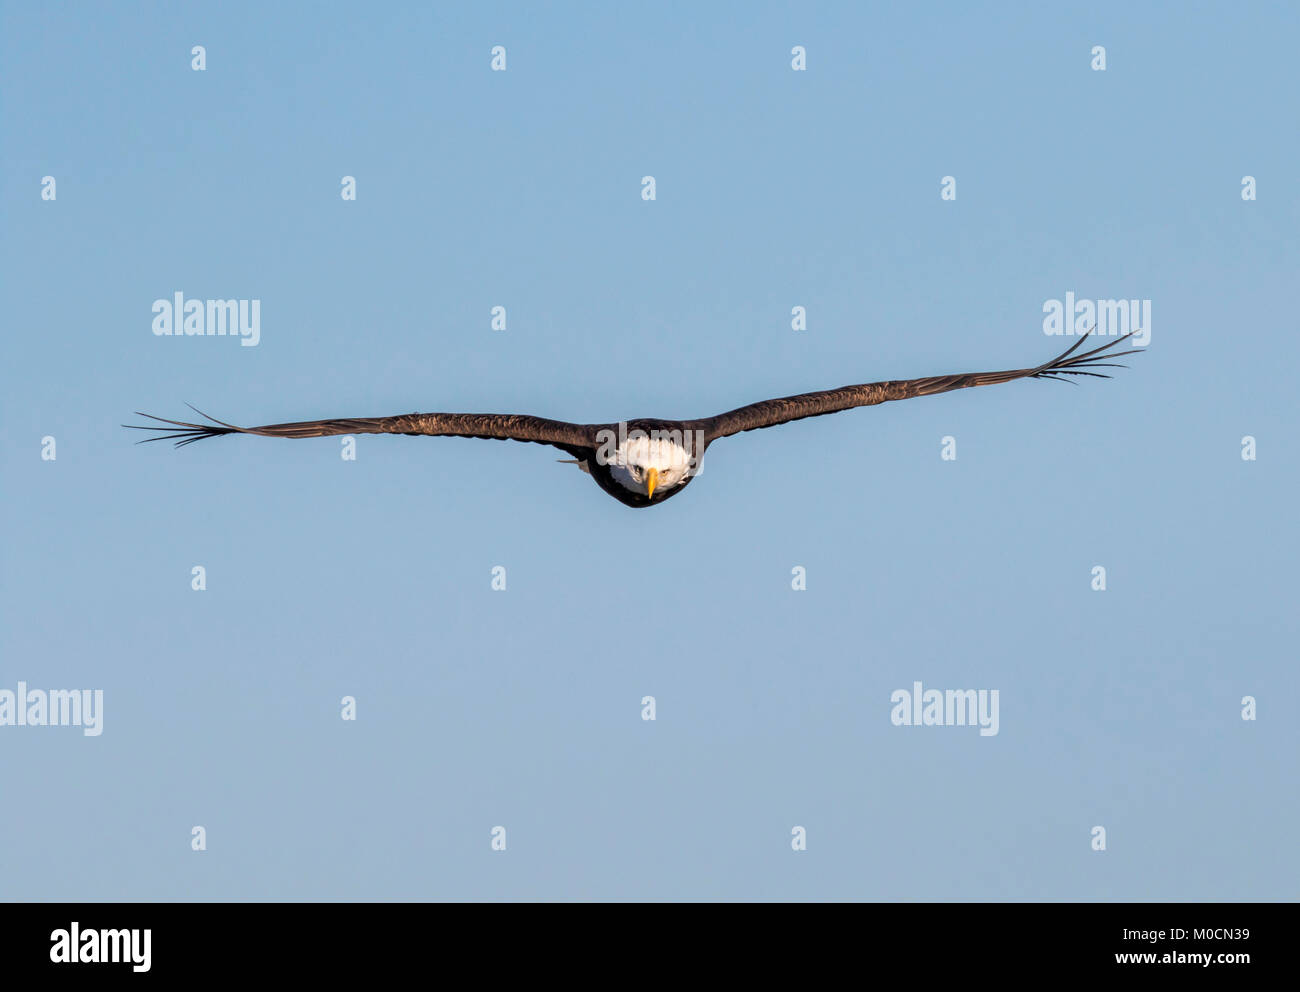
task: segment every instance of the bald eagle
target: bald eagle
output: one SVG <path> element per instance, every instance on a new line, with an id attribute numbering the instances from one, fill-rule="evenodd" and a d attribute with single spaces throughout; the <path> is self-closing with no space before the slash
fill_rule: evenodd
<path id="1" fill-rule="evenodd" d="M 293 439 L 368 433 L 506 439 L 546 444 L 562 450 L 607 493 L 630 507 L 656 506 L 682 491 L 699 472 L 700 462 L 708 446 L 719 439 L 743 432 L 879 403 L 1028 378 L 1061 380 L 1065 376 L 1111 377 L 1094 369 L 1102 367 L 1127 367 L 1107 360 L 1136 353 L 1142 349 L 1114 351 L 1131 333 L 1088 351 L 1075 354 L 1089 335 L 1083 335 L 1064 353 L 1041 366 L 1008 371 L 958 374 L 862 384 L 762 401 L 708 418 L 678 421 L 642 419 L 603 424 L 577 424 L 524 415 L 435 413 L 416 413 L 375 418 L 329 419 L 241 428 L 198 413 L 211 423 L 196 424 L 136 413 L 156 422 L 151 425 L 122 425 L 129 428 L 157 432 L 143 441 L 173 440 L 178 447 L 219 435 L 242 434 Z"/>

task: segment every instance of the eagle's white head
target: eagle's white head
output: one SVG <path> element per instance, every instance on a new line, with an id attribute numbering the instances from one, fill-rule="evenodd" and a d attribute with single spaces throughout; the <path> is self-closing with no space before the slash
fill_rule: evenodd
<path id="1" fill-rule="evenodd" d="M 681 484 L 692 471 L 692 457 L 684 446 L 671 439 L 636 436 L 626 439 L 609 463 L 611 475 L 621 486 L 632 492 L 652 497 L 656 490 L 668 490 Z"/>

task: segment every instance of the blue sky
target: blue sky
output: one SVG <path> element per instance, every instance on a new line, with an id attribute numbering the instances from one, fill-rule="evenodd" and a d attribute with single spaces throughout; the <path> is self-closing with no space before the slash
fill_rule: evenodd
<path id="1" fill-rule="evenodd" d="M 5 515 L 0 574 L 0 686 L 104 690 L 104 730 L 0 726 L 0 897 L 7 899 L 500 899 L 1265 900 L 1295 898 L 1297 801 L 1295 297 L 1300 13 L 1285 5 L 1092 4 L 1064 9 L 779 4 L 619 5 L 0 5 L 0 203 L 8 310 L 0 434 Z M 1113 381 L 1021 382 L 860 410 L 718 441 L 689 492 L 647 513 L 623 507 L 540 445 L 364 436 L 347 462 L 337 442 L 224 438 L 182 449 L 132 443 L 132 410 L 180 416 L 187 402 L 237 424 L 428 411 L 520 412 L 583 422 L 708 415 L 763 398 L 847 383 L 1038 364 L 1063 347 L 1042 330 L 1044 302 L 1066 296 L 1151 300 L 1150 347 Z M 173 295 L 261 300 L 261 342 L 154 336 L 151 305 Z M 890 694 L 914 684 L 999 690 L 1000 728 L 894 726 Z M 807 307 L 808 330 L 791 330 L 791 307 Z M 493 45 L 506 47 L 507 71 L 490 71 Z"/>

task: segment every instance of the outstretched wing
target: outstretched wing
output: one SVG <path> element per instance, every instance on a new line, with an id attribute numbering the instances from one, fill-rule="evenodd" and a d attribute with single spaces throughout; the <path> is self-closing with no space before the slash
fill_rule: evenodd
<path id="1" fill-rule="evenodd" d="M 746 431 L 774 426 L 792 421 L 890 401 L 937 394 L 958 389 L 1012 381 L 1023 378 L 1057 378 L 1077 375 L 1110 378 L 1107 374 L 1089 370 L 1101 367 L 1127 367 L 1107 360 L 1143 350 L 1111 351 L 1131 336 L 1132 332 L 1106 344 L 1078 355 L 1073 355 L 1089 336 L 1084 335 L 1067 351 L 1046 364 L 1033 368 L 996 372 L 970 373 L 854 385 L 759 402 L 704 420 L 707 442 Z"/>
<path id="2" fill-rule="evenodd" d="M 276 424 L 244 428 L 216 420 L 196 410 L 211 423 L 202 424 L 177 421 L 137 412 L 137 414 L 157 422 L 152 425 L 122 425 L 127 428 L 155 431 L 156 435 L 143 441 L 173 440 L 178 447 L 211 437 L 229 434 L 243 434 L 294 439 L 365 433 L 440 436 L 511 440 L 550 444 L 567 451 L 594 447 L 594 427 L 523 415 L 417 413 L 376 418 L 334 419 Z"/>

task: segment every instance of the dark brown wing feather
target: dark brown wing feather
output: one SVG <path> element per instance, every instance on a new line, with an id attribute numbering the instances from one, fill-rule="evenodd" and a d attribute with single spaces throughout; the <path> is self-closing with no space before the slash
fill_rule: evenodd
<path id="1" fill-rule="evenodd" d="M 122 425 L 130 428 L 155 431 L 157 435 L 144 441 L 173 440 L 178 447 L 211 437 L 229 434 L 243 434 L 294 439 L 365 433 L 440 436 L 514 440 L 554 445 L 567 451 L 593 447 L 596 427 L 521 415 L 421 413 L 375 418 L 336 419 L 287 423 L 242 428 L 216 420 L 195 410 L 212 423 L 202 424 L 176 421 L 136 412 L 158 423 L 151 425 Z"/>
<path id="2" fill-rule="evenodd" d="M 246 434 L 270 437 L 303 438 L 364 433 L 445 436 L 525 441 L 552 445 L 582 458 L 597 446 L 598 425 L 583 425 L 524 415 L 419 413 L 377 418 L 335 419 L 286 423 L 244 428 L 216 420 L 196 410 L 211 423 L 203 424 L 177 421 L 138 412 L 156 424 L 123 426 L 157 433 L 144 441 L 172 440 L 178 447 L 211 437 L 229 434 Z M 878 403 L 1027 378 L 1056 378 L 1079 375 L 1109 378 L 1106 374 L 1090 370 L 1102 367 L 1125 367 L 1103 360 L 1136 353 L 1142 349 L 1112 351 L 1132 334 L 1128 334 L 1092 350 L 1074 355 L 1089 335 L 1082 336 L 1070 349 L 1046 364 L 1033 368 L 997 372 L 971 373 L 855 385 L 755 403 L 705 420 L 688 422 L 705 430 L 707 442 L 738 433 Z"/>
<path id="3" fill-rule="evenodd" d="M 1088 370 L 1103 367 L 1126 367 L 1102 360 L 1136 353 L 1142 349 L 1115 352 L 1111 350 L 1131 336 L 1132 332 L 1092 350 L 1073 355 L 1089 336 L 1084 335 L 1069 349 L 1046 364 L 1033 368 L 996 372 L 970 373 L 863 384 L 763 401 L 739 408 L 703 421 L 708 441 L 746 431 L 774 426 L 792 421 L 890 401 L 937 394 L 958 389 L 1012 381 L 1023 378 L 1053 378 L 1079 375 L 1108 378 L 1107 374 Z"/>

